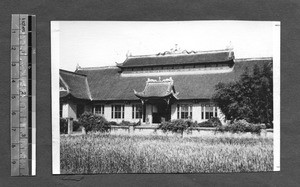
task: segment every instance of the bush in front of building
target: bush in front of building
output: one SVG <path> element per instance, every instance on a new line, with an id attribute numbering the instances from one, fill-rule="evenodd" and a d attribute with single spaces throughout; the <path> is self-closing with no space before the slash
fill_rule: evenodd
<path id="1" fill-rule="evenodd" d="M 164 132 L 168 132 L 179 133 L 183 134 L 183 132 L 189 128 L 194 123 L 190 120 L 187 120 L 179 119 L 177 120 L 167 121 L 163 122 L 159 125 L 158 129 L 160 129 Z"/>
<path id="2" fill-rule="evenodd" d="M 118 123 L 114 121 L 110 121 L 108 122 L 110 126 L 118 126 Z"/>
<path id="3" fill-rule="evenodd" d="M 124 121 L 124 120 L 120 123 L 118 123 L 114 121 L 107 122 L 112 126 L 137 126 L 141 125 L 141 124 L 140 120 L 139 122 L 133 122 L 133 123 L 128 121 Z"/>
<path id="4" fill-rule="evenodd" d="M 217 127 L 217 129 L 216 130 L 220 132 L 226 132 L 239 133 L 243 133 L 248 132 L 256 134 L 260 134 L 262 129 L 266 129 L 266 126 L 263 124 L 255 124 L 249 123 L 245 120 L 236 120 L 238 121 L 234 121 L 234 122 L 227 125 Z"/>
<path id="5" fill-rule="evenodd" d="M 218 117 L 213 117 L 208 120 L 203 122 L 197 123 L 192 123 L 191 127 L 215 127 L 222 126 L 222 124 Z"/>
<path id="6" fill-rule="evenodd" d="M 60 133 L 65 134 L 68 132 L 68 122 L 66 118 L 60 118 Z"/>
<path id="7" fill-rule="evenodd" d="M 109 131 L 111 127 L 110 125 L 104 117 L 100 115 L 94 115 L 93 113 L 89 112 L 84 112 L 80 117 L 78 121 L 85 129 L 86 132 L 92 131 L 96 131 L 105 132 Z"/>
<path id="8" fill-rule="evenodd" d="M 81 124 L 79 121 L 73 121 L 73 131 L 76 131 L 80 128 Z"/>

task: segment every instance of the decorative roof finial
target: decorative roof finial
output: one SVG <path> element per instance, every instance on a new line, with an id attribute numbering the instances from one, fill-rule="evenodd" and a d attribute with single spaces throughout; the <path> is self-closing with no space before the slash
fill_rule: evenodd
<path id="1" fill-rule="evenodd" d="M 81 68 L 79 64 L 77 62 L 76 69 L 77 70 Z"/>
<path id="2" fill-rule="evenodd" d="M 227 50 L 233 50 L 233 46 L 231 40 L 228 45 L 226 47 Z"/>
<path id="3" fill-rule="evenodd" d="M 126 54 L 126 58 L 133 56 L 132 55 L 132 54 L 129 49 Z"/>

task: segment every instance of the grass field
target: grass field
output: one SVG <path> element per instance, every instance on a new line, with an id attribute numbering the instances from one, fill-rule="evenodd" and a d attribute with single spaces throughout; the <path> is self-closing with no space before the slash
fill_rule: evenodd
<path id="1" fill-rule="evenodd" d="M 269 137 L 247 134 L 236 135 L 227 133 L 228 134 L 217 134 L 213 136 L 199 137 L 164 136 L 154 135 L 143 136 L 133 135 L 123 135 L 93 134 L 73 136 L 61 136 L 61 140 L 60 144 L 61 148 L 61 174 L 68 174 L 99 173 L 179 173 L 202 172 L 240 172 L 263 171 L 273 171 L 273 139 Z"/>

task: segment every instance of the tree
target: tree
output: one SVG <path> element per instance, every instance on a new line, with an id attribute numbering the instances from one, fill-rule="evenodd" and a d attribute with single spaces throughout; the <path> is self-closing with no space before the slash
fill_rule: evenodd
<path id="1" fill-rule="evenodd" d="M 263 123 L 268 124 L 272 126 L 273 116 L 273 82 L 272 63 L 268 64 L 264 64 L 261 69 L 257 64 L 253 68 L 251 75 L 247 67 L 241 76 L 240 79 L 234 82 L 224 83 L 220 83 L 216 85 L 216 91 L 213 97 L 213 99 L 218 105 L 225 116 L 227 120 L 233 121 L 243 119 L 251 123 Z"/>

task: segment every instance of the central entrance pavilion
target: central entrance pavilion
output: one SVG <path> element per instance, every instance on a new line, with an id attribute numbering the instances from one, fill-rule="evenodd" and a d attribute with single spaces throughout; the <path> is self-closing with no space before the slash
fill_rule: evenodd
<path id="1" fill-rule="evenodd" d="M 134 90 L 135 95 L 140 99 L 143 105 L 143 121 L 147 123 L 160 123 L 164 121 L 167 121 L 171 119 L 171 106 L 174 102 L 178 100 L 177 96 L 179 93 L 175 91 L 174 82 L 172 78 L 171 77 L 167 79 L 161 80 L 160 76 L 158 80 L 152 79 L 148 79 L 146 82 L 146 86 L 142 92 L 138 92 Z"/>

